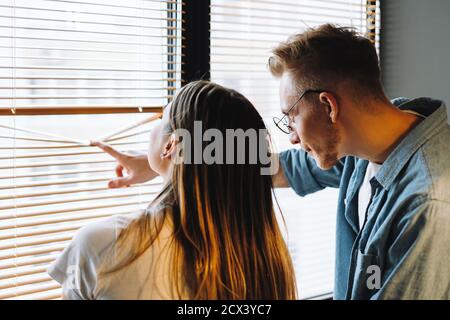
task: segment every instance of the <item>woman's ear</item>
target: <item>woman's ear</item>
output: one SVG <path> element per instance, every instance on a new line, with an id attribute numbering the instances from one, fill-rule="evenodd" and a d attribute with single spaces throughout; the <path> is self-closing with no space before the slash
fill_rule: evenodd
<path id="1" fill-rule="evenodd" d="M 320 101 L 328 106 L 328 116 L 329 116 L 332 123 L 336 123 L 339 111 L 339 106 L 336 98 L 332 93 L 328 92 L 324 91 L 326 92 L 321 92 L 319 96 Z"/>
<path id="2" fill-rule="evenodd" d="M 161 159 L 169 159 L 171 158 L 173 153 L 176 151 L 177 145 L 179 142 L 175 135 L 176 134 L 171 134 L 168 140 L 164 146 L 164 150 L 163 151 L 160 155 Z"/>

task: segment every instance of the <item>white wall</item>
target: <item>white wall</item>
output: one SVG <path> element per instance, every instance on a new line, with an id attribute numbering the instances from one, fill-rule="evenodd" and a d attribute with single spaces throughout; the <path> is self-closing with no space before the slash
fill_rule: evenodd
<path id="1" fill-rule="evenodd" d="M 387 93 L 390 98 L 401 96 L 411 97 L 428 96 L 442 99 L 446 102 L 448 110 L 450 109 L 450 0 L 381 0 L 381 63 L 384 85 Z"/>

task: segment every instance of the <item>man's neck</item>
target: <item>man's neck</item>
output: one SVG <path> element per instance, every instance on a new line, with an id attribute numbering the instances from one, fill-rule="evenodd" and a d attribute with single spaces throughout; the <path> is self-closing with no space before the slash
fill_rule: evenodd
<path id="1" fill-rule="evenodd" d="M 369 160 L 369 161 L 380 164 L 384 162 L 389 155 L 415 125 L 420 121 L 420 117 L 402 111 L 391 104 L 386 104 L 375 106 L 375 110 L 379 110 L 379 112 L 365 113 L 361 116 L 361 121 L 352 129 L 356 132 L 352 134 L 355 139 L 353 145 L 353 154 L 360 158 Z"/>

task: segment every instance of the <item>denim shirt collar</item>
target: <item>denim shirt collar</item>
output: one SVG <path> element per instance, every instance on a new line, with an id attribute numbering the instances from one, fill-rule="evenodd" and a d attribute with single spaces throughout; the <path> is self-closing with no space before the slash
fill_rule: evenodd
<path id="1" fill-rule="evenodd" d="M 395 180 L 402 169 L 416 151 L 428 140 L 440 130 L 447 125 L 447 112 L 446 107 L 443 101 L 426 98 L 420 98 L 407 101 L 398 107 L 403 110 L 412 110 L 427 117 L 416 126 L 407 135 L 395 148 L 384 162 L 381 168 L 375 176 L 375 178 L 381 185 L 384 189 L 388 189 L 391 184 Z"/>

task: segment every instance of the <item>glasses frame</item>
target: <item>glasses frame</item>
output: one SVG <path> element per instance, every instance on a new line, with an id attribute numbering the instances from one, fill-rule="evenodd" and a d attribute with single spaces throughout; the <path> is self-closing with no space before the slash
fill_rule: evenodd
<path id="1" fill-rule="evenodd" d="M 281 118 L 275 117 L 273 117 L 274 124 L 276 125 L 278 129 L 287 134 L 289 134 L 294 130 L 290 127 L 290 123 L 289 119 L 287 123 L 285 122 L 285 118 L 287 118 L 289 114 L 292 110 L 300 101 L 307 93 L 320 93 L 325 91 L 326 90 L 318 89 L 308 89 L 303 92 L 296 101 L 296 102 L 292 104 L 289 108 L 283 115 Z"/>

